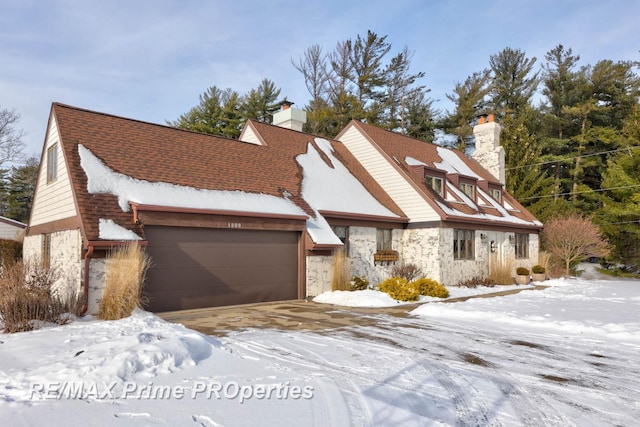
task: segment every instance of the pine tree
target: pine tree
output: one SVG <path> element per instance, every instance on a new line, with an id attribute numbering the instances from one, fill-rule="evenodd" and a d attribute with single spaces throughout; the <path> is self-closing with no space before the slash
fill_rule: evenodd
<path id="1" fill-rule="evenodd" d="M 37 179 L 39 164 L 39 160 L 33 157 L 26 160 L 24 165 L 12 168 L 10 176 L 7 181 L 6 187 L 7 193 L 7 209 L 4 216 L 26 223 L 28 222 L 32 205 Z"/>
<path id="2" fill-rule="evenodd" d="M 466 79 L 464 83 L 457 82 L 454 88 L 454 92 L 446 95 L 449 100 L 455 103 L 455 111 L 448 114 L 441 123 L 444 128 L 445 132 L 455 135 L 456 139 L 455 148 L 463 152 L 466 151 L 467 145 L 472 138 L 473 132 L 472 124 L 479 115 L 486 112 L 487 105 L 487 101 L 486 97 L 490 90 L 490 71 L 486 69 L 482 71 L 474 73 Z"/>
<path id="3" fill-rule="evenodd" d="M 489 62 L 493 74 L 492 78 L 490 95 L 492 108 L 500 117 L 517 114 L 523 108 L 528 106 L 532 97 L 536 90 L 539 81 L 537 72 L 532 72 L 537 58 L 527 58 L 525 52 L 507 47 L 497 54 L 491 56 Z"/>

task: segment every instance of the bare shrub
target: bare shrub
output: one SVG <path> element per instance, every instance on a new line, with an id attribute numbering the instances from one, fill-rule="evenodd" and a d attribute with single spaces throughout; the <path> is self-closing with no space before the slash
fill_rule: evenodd
<path id="1" fill-rule="evenodd" d="M 479 286 L 490 287 L 496 286 L 492 279 L 487 277 L 476 276 L 466 280 L 460 282 L 456 285 L 457 287 L 476 288 Z"/>
<path id="2" fill-rule="evenodd" d="M 351 263 L 349 258 L 345 254 L 344 250 L 341 249 L 334 251 L 332 262 L 332 290 L 351 290 Z"/>
<path id="3" fill-rule="evenodd" d="M 22 242 L 6 239 L 0 239 L 0 266 L 4 267 L 8 267 L 16 262 L 21 259 L 22 255 L 22 249 L 23 245 Z"/>
<path id="4" fill-rule="evenodd" d="M 400 263 L 402 264 L 397 264 L 392 268 L 391 273 L 391 277 L 401 277 L 406 279 L 410 282 L 416 279 L 424 276 L 422 270 L 414 264 L 410 263 Z"/>
<path id="5" fill-rule="evenodd" d="M 514 269 L 514 265 L 513 261 L 502 262 L 498 260 L 492 259 L 490 263 L 490 271 L 489 278 L 494 284 L 499 285 L 510 285 L 514 284 L 513 273 Z"/>
<path id="6" fill-rule="evenodd" d="M 142 292 L 146 272 L 150 264 L 149 256 L 134 242 L 112 250 L 107 258 L 107 269 L 104 293 L 99 305 L 98 318 L 105 320 L 115 320 L 130 316 L 136 307 L 142 307 L 144 302 Z"/>
<path id="7" fill-rule="evenodd" d="M 564 274 L 569 275 L 572 266 L 591 256 L 598 257 L 605 257 L 610 253 L 610 247 L 598 228 L 592 221 L 592 217 L 584 217 L 578 214 L 572 214 L 565 217 L 551 220 L 546 223 L 542 235 L 544 246 L 555 257 L 563 262 L 564 266 Z"/>
<path id="8" fill-rule="evenodd" d="M 61 276 L 53 269 L 49 269 L 37 264 L 25 266 L 22 262 L 18 261 L 6 267 L 0 277 L 0 318 L 3 324 L 4 331 L 8 333 L 28 331 L 36 328 L 39 322 L 46 322 L 58 324 L 66 324 L 73 314 L 78 314 L 81 306 L 81 298 L 76 292 L 66 293 L 54 291 L 54 285 L 61 283 Z"/>

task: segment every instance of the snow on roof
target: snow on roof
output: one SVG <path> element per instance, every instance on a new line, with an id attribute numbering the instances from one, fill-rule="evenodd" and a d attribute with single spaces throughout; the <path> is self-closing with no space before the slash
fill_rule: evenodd
<path id="1" fill-rule="evenodd" d="M 449 173 L 454 173 L 480 179 L 483 179 L 478 175 L 452 150 L 441 147 L 437 147 L 438 155 L 442 158 L 442 162 L 434 162 L 434 165 L 439 169 L 445 170 Z"/>
<path id="2" fill-rule="evenodd" d="M 329 159 L 333 167 L 329 166 L 321 157 L 312 143 L 308 144 L 307 152 L 296 157 L 297 162 L 303 169 L 302 193 L 303 197 L 314 209 L 391 217 L 399 217 L 381 204 L 349 171 L 333 154 L 333 148 L 328 140 L 320 138 L 315 138 L 315 142 L 319 148 Z"/>
<path id="3" fill-rule="evenodd" d="M 429 165 L 412 157 L 408 156 L 406 156 L 405 159 L 405 163 L 410 166 L 424 166 L 429 167 Z"/>
<path id="4" fill-rule="evenodd" d="M 517 224 L 521 224 L 541 226 L 543 224 L 538 221 L 529 221 L 521 219 L 508 212 L 508 210 L 478 187 L 476 187 L 476 191 L 485 199 L 488 200 L 491 206 L 499 211 L 502 217 L 495 215 L 490 215 L 479 212 L 472 214 L 464 213 L 442 203 L 438 201 L 438 204 L 446 214 L 474 218 L 479 218 L 502 221 Z M 437 146 L 438 153 L 443 162 L 434 162 L 436 168 L 444 170 L 448 173 L 454 173 L 477 178 L 482 180 L 483 178 L 478 175 L 455 153 L 451 150 Z M 463 203 L 477 211 L 479 209 L 476 203 L 447 180 L 447 200 L 451 201 L 456 199 L 449 199 L 449 195 L 455 194 Z M 411 157 L 407 156 L 405 159 L 406 164 L 410 166 L 428 166 L 427 164 Z"/>
<path id="5" fill-rule="evenodd" d="M 132 231 L 125 228 L 115 223 L 113 220 L 100 218 L 99 221 L 99 238 L 106 240 L 141 240 L 141 237 Z"/>
<path id="6" fill-rule="evenodd" d="M 113 171 L 83 145 L 78 145 L 81 165 L 87 176 L 87 191 L 92 194 L 102 193 L 116 195 L 119 206 L 125 212 L 129 211 L 131 202 L 135 203 L 171 207 L 208 209 L 295 215 L 307 216 L 307 231 L 314 242 L 318 244 L 341 245 L 340 239 L 334 234 L 326 220 L 317 211 L 327 210 L 394 217 L 398 217 L 377 201 L 333 154 L 330 143 L 326 140 L 318 138 L 316 142 L 333 164 L 333 168 L 326 164 L 313 144 L 309 144 L 307 153 L 299 155 L 296 159 L 303 169 L 302 196 L 317 214 L 315 218 L 310 217 L 298 206 L 288 198 L 240 191 L 214 190 L 207 190 L 161 182 L 151 182 L 138 179 Z M 100 239 L 119 240 L 131 240 L 138 236 L 111 221 L 100 219 Z"/>
<path id="7" fill-rule="evenodd" d="M 438 204 L 446 214 L 460 217 L 477 218 L 487 219 L 488 220 L 506 222 L 515 224 L 540 226 L 543 224 L 538 221 L 526 221 L 511 214 L 503 207 L 483 191 L 476 187 L 476 191 L 491 203 L 492 207 L 496 208 L 504 216 L 490 215 L 482 212 L 478 212 L 471 214 L 465 213 L 454 209 L 441 202 L 437 201 Z M 456 189 L 456 188 L 448 183 L 448 188 L 453 190 L 466 201 L 464 203 L 477 209 L 476 205 L 468 201 L 471 200 Z"/>
<path id="8" fill-rule="evenodd" d="M 117 196 L 119 205 L 124 212 L 128 212 L 130 208 L 129 203 L 134 203 L 172 207 L 207 209 L 228 210 L 251 212 L 259 211 L 265 213 L 299 215 L 306 215 L 302 209 L 289 199 L 263 194 L 249 193 L 241 191 L 211 190 L 200 189 L 163 182 L 151 182 L 130 177 L 113 171 L 99 159 L 88 149 L 80 144 L 78 148 L 82 167 L 87 176 L 87 191 L 92 194 L 106 193 Z"/>

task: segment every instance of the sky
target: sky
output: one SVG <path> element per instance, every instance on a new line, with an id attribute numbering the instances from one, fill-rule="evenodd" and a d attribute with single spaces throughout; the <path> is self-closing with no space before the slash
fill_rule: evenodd
<path id="1" fill-rule="evenodd" d="M 363 35 L 369 30 L 388 38 L 394 54 L 407 47 L 414 52 L 411 71 L 425 71 L 426 77 L 421 81 L 430 89 L 435 108 L 445 111 L 453 107 L 446 97 L 458 83 L 474 72 L 488 67 L 489 57 L 508 47 L 521 50 L 543 62 L 545 53 L 561 44 L 581 57 L 580 65 L 594 64 L 601 59 L 640 61 L 640 35 L 637 24 L 640 17 L 640 2 L 625 0 L 596 1 L 592 0 L 500 0 L 476 2 L 466 0 L 434 1 L 409 0 L 353 2 L 330 0 L 289 1 L 149 0 L 75 1 L 67 0 L 0 2 L 0 108 L 16 110 L 22 117 L 16 128 L 25 131 L 26 156 L 40 156 L 51 103 L 56 102 L 155 123 L 173 120 L 198 103 L 198 96 L 211 86 L 233 89 L 242 94 L 258 86 L 263 77 L 271 79 L 287 98 L 301 108 L 310 100 L 302 76 L 291 64 L 300 58 L 307 47 L 317 44 L 330 52 L 337 42 Z"/>

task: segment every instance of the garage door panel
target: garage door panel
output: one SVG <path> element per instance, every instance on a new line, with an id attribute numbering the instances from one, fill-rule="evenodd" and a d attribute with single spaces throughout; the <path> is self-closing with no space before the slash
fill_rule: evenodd
<path id="1" fill-rule="evenodd" d="M 298 298 L 298 232 L 212 229 L 154 226 L 146 226 L 145 231 L 148 242 L 147 249 L 153 261 L 147 276 L 146 292 L 149 298 L 149 310 L 154 311 L 165 311 Z"/>

